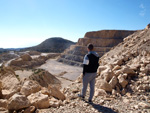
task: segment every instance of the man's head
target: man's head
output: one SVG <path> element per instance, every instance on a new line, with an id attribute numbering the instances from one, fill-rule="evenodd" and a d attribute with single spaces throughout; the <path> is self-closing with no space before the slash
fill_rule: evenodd
<path id="1" fill-rule="evenodd" d="M 93 44 L 89 43 L 87 47 L 88 49 L 88 51 L 92 51 L 94 48 Z"/>

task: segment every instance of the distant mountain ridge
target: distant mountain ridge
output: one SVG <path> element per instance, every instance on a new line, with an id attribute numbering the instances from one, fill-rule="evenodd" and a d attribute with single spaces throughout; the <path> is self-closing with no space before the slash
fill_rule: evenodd
<path id="1" fill-rule="evenodd" d="M 64 39 L 60 37 L 51 37 L 53 38 L 49 38 L 44 41 L 40 44 L 39 45 L 27 48 L 23 49 L 26 50 L 32 51 L 45 52 L 49 52 L 60 53 L 64 51 L 66 49 L 72 45 L 73 45 L 76 43 L 69 40 Z"/>

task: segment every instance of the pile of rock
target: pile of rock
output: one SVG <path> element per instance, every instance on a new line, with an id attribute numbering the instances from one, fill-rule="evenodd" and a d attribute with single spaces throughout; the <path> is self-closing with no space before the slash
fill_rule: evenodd
<path id="1" fill-rule="evenodd" d="M 33 74 L 29 76 L 29 79 L 32 80 L 39 82 L 37 83 L 44 87 L 48 87 L 51 83 L 51 85 L 55 85 L 56 87 L 61 88 L 60 83 L 61 85 L 61 81 L 60 81 L 54 76 L 50 73 L 49 72 L 42 69 L 34 69 L 33 72 Z"/>
<path id="2" fill-rule="evenodd" d="M 100 65 L 98 69 L 98 75 L 96 85 L 97 89 L 102 89 L 107 92 L 110 92 L 115 95 L 118 93 L 119 94 L 126 94 L 126 92 L 149 91 L 150 87 L 150 51 L 149 53 L 150 49 L 149 45 L 150 41 L 149 35 L 150 37 L 150 29 L 146 29 L 144 30 L 138 31 L 124 39 L 124 41 L 118 45 L 113 49 L 109 52 L 104 55 L 100 60 Z M 135 85 L 136 83 L 136 87 Z"/>
<path id="3" fill-rule="evenodd" d="M 19 55 L 17 53 L 13 52 L 9 51 L 11 52 L 5 53 L 0 54 L 0 63 L 6 62 L 10 60 L 18 57 Z"/>
<path id="4" fill-rule="evenodd" d="M 49 59 L 50 58 L 52 58 L 57 56 L 59 56 L 55 54 L 53 55 L 42 56 L 40 54 L 38 57 L 34 58 L 33 58 L 27 53 L 25 54 L 24 54 L 17 58 L 13 60 L 9 63 L 9 66 L 13 67 L 15 69 L 26 68 L 30 68 L 31 69 L 35 67 L 39 66 L 45 63 L 45 61 Z"/>
<path id="5" fill-rule="evenodd" d="M 40 109 L 52 107 L 57 107 L 63 105 L 63 102 L 66 98 L 64 94 L 55 86 L 55 84 L 59 84 L 60 87 L 60 81 L 58 80 L 54 77 L 52 77 L 52 75 L 46 71 L 43 70 L 36 75 L 40 77 L 35 77 L 35 80 L 25 79 L 27 80 L 21 81 L 19 80 L 12 69 L 3 67 L 0 71 L 0 80 L 1 78 L 0 85 L 0 111 L 7 112 L 14 112 L 14 111 L 18 112 L 27 113 L 31 113 L 35 112 L 36 109 Z M 44 87 L 42 85 L 44 84 L 38 84 L 42 82 L 44 78 L 45 82 Z M 51 76 L 48 77 L 48 75 L 51 75 Z M 52 79 L 49 82 L 48 80 Z M 46 75 L 47 75 L 45 78 L 44 77 Z M 34 79 L 34 78 L 33 76 L 32 79 Z M 38 78 L 42 77 L 41 79 Z"/>

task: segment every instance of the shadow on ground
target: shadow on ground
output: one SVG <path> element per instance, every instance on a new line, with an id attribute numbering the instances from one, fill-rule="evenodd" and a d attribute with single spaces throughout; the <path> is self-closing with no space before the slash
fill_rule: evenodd
<path id="1" fill-rule="evenodd" d="M 98 112 L 105 113 L 118 113 L 114 111 L 110 108 L 102 106 L 98 104 L 92 103 L 90 103 L 84 100 L 87 104 L 88 103 L 93 106 L 94 109 L 98 110 Z"/>

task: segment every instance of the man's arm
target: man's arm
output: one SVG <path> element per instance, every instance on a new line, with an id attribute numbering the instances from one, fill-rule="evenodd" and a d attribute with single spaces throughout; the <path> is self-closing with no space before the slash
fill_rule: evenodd
<path id="1" fill-rule="evenodd" d="M 89 59 L 88 58 L 86 54 L 83 61 L 83 77 L 86 71 L 86 68 L 89 63 Z"/>

